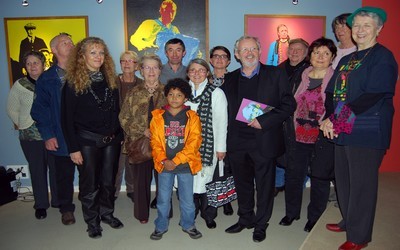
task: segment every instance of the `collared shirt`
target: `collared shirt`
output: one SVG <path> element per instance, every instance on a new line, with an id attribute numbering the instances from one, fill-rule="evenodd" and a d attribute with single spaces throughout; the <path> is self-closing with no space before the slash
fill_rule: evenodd
<path id="1" fill-rule="evenodd" d="M 167 63 L 163 65 L 163 68 L 160 77 L 160 82 L 165 85 L 166 85 L 169 80 L 176 78 L 181 78 L 185 80 L 187 79 L 186 71 L 187 67 L 181 64 L 177 71 L 175 73 L 171 66 Z"/>
<path id="2" fill-rule="evenodd" d="M 243 72 L 243 66 L 240 71 L 242 76 L 247 78 L 250 79 L 254 76 L 259 74 L 260 67 L 260 63 L 258 62 L 257 66 L 251 74 L 252 75 L 248 76 Z"/>

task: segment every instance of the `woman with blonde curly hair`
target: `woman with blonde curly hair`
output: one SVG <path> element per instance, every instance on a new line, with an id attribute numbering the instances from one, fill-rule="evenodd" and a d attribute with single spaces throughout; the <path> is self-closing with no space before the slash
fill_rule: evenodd
<path id="1" fill-rule="evenodd" d="M 77 165 L 79 173 L 79 198 L 82 204 L 83 216 L 85 221 L 88 225 L 88 235 L 92 238 L 98 238 L 102 236 L 100 222 L 108 224 L 113 228 L 123 228 L 122 222 L 113 216 L 114 210 L 115 178 L 118 167 L 118 162 L 123 135 L 118 118 L 119 110 L 119 96 L 115 79 L 115 71 L 113 61 L 106 45 L 102 39 L 95 37 L 88 37 L 79 42 L 69 58 L 66 75 L 67 83 L 63 91 L 62 104 L 62 126 L 71 159 Z"/>

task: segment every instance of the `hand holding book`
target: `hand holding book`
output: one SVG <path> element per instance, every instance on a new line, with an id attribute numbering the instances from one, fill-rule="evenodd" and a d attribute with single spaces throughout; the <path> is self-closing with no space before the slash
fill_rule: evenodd
<path id="1" fill-rule="evenodd" d="M 274 107 L 269 105 L 258 102 L 244 98 L 243 98 L 236 117 L 236 120 L 241 121 L 246 123 L 250 123 L 257 117 L 274 109 Z"/>

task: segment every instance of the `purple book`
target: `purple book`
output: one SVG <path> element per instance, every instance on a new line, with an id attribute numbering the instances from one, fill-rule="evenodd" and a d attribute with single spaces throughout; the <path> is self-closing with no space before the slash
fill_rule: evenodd
<path id="1" fill-rule="evenodd" d="M 236 120 L 241 121 L 247 123 L 249 123 L 255 118 L 274 109 L 272 106 L 244 98 L 243 98 L 236 117 Z"/>

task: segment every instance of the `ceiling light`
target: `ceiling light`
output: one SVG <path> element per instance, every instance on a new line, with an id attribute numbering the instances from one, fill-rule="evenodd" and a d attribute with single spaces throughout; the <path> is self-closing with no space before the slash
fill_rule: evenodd
<path id="1" fill-rule="evenodd" d="M 101 4 L 103 1 L 104 0 L 96 0 L 98 4 Z"/>
<path id="2" fill-rule="evenodd" d="M 22 6 L 27 7 L 29 5 L 28 0 L 23 0 L 22 2 Z"/>
<path id="3" fill-rule="evenodd" d="M 298 0 L 292 0 L 292 4 L 295 5 L 299 4 L 298 3 Z"/>

